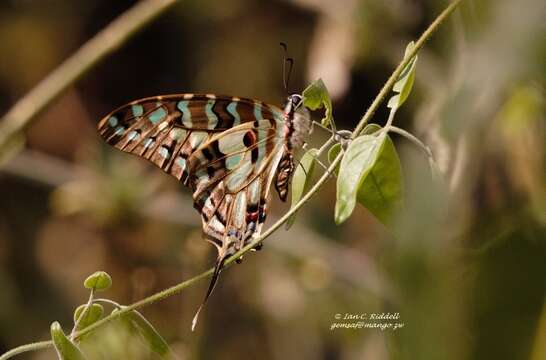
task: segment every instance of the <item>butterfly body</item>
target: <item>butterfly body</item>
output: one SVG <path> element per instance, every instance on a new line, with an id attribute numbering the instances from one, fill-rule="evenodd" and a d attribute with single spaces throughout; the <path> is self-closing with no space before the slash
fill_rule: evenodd
<path id="1" fill-rule="evenodd" d="M 285 201 L 294 167 L 292 152 L 302 146 L 305 138 L 310 132 L 311 123 L 306 109 L 301 106 L 302 98 L 298 95 L 289 95 L 284 109 L 253 99 L 207 94 L 180 94 L 151 97 L 135 101 L 114 110 L 98 123 L 99 134 L 110 144 L 121 150 L 147 159 L 191 188 L 195 207 L 201 214 L 205 238 L 217 247 L 218 253 L 217 264 L 236 252 L 260 233 L 262 225 L 266 218 L 270 186 L 274 182 L 281 199 Z"/>

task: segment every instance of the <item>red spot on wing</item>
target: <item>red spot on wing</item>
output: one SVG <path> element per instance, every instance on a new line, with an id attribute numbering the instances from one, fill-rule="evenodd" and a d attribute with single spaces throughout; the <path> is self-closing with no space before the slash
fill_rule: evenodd
<path id="1" fill-rule="evenodd" d="M 256 137 L 255 133 L 251 130 L 247 132 L 246 132 L 243 138 L 243 142 L 244 144 L 247 148 L 250 147 L 256 143 Z"/>

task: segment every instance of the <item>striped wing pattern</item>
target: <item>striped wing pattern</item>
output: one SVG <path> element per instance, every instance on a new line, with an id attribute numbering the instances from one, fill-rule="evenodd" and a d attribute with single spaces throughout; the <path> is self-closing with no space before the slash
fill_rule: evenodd
<path id="1" fill-rule="evenodd" d="M 221 258 L 230 255 L 238 250 L 248 242 L 253 234 L 258 233 L 266 215 L 266 202 L 269 190 L 283 147 L 276 122 L 266 119 L 242 124 L 227 131 L 213 136 L 205 145 L 192 154 L 190 161 L 190 185 L 194 191 L 195 206 L 202 215 L 204 233 L 211 242 L 217 246 Z"/>
<path id="2" fill-rule="evenodd" d="M 205 297 L 192 322 L 192 331 L 196 324 L 199 313 L 213 290 L 226 258 L 235 253 L 259 234 L 267 213 L 267 203 L 272 181 L 282 200 L 286 198 L 291 175 L 294 169 L 292 150 L 302 146 L 304 139 L 311 131 L 309 113 L 304 109 L 297 110 L 302 103 L 302 96 L 298 94 L 290 95 L 283 110 L 256 100 L 207 94 L 181 94 L 152 97 L 135 101 L 119 108 L 102 119 L 98 126 L 100 135 L 110 144 L 121 150 L 147 159 L 191 188 L 193 192 L 194 206 L 201 215 L 204 234 L 207 240 L 216 246 L 218 253 L 215 269 Z"/>
<path id="3" fill-rule="evenodd" d="M 121 150 L 147 159 L 191 188 L 193 192 L 194 207 L 201 213 L 204 233 L 207 239 L 217 247 L 219 262 L 234 253 L 251 240 L 252 236 L 259 233 L 266 216 L 268 194 L 278 165 L 284 153 L 284 114 L 281 109 L 255 100 L 226 96 L 190 94 L 181 94 L 145 98 L 120 107 L 101 120 L 98 126 L 100 135 L 110 144 Z"/>

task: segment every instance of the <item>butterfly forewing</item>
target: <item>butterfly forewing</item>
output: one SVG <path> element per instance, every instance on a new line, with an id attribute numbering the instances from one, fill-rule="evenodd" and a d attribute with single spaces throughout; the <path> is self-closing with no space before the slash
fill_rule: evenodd
<path id="1" fill-rule="evenodd" d="M 187 159 L 199 146 L 204 144 L 215 134 L 237 126 L 244 123 L 264 119 L 271 119 L 277 122 L 282 121 L 283 113 L 279 108 L 250 99 L 222 96 L 191 94 L 182 94 L 146 98 L 123 106 L 114 111 L 101 120 L 98 127 L 101 135 L 108 143 L 123 151 L 135 154 L 149 160 L 168 173 L 180 180 L 188 176 Z"/>

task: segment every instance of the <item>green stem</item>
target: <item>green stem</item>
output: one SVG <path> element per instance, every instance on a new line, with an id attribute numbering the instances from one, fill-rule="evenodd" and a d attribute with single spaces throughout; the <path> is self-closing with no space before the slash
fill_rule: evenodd
<path id="1" fill-rule="evenodd" d="M 81 321 L 86 315 L 93 303 L 94 299 L 94 298 L 95 288 L 91 289 L 88 301 L 85 307 L 75 322 L 74 326 L 71 332 L 70 337 L 71 340 L 74 340 L 75 334 L 78 327 Z"/>
<path id="2" fill-rule="evenodd" d="M 360 134 L 379 106 L 384 100 L 391 90 L 393 86 L 406 66 L 424 45 L 425 43 L 438 28 L 442 23 L 459 5 L 464 0 L 455 0 L 449 4 L 429 26 L 416 42 L 413 49 L 397 67 L 391 75 L 364 115 L 354 130 L 352 136 L 353 140 Z"/>
<path id="3" fill-rule="evenodd" d="M 420 148 L 424 152 L 428 159 L 429 166 L 433 175 L 441 177 L 438 166 L 435 160 L 431 149 L 415 136 L 407 131 L 392 125 L 388 127 L 388 131 L 396 133 L 406 138 Z"/>
<path id="4" fill-rule="evenodd" d="M 53 342 L 51 341 L 41 341 L 39 342 L 31 343 L 23 345 L 20 346 L 10 350 L 2 355 L 0 358 L 2 360 L 8 359 L 16 355 L 27 352 L 31 351 L 35 351 L 45 349 L 52 347 L 53 347 Z"/>
<path id="5" fill-rule="evenodd" d="M 333 134 L 318 150 L 316 154 L 314 155 L 311 154 L 316 162 L 318 164 L 326 171 L 328 167 L 325 166 L 320 159 L 321 154 L 332 145 L 336 142 L 335 136 Z M 306 172 L 305 168 L 304 171 Z M 305 175 L 308 176 L 308 175 L 309 174 Z M 304 147 L 305 149 L 305 144 Z"/>
<path id="6" fill-rule="evenodd" d="M 455 0 L 443 11 L 421 36 L 417 42 L 413 50 L 398 66 L 372 103 L 356 127 L 352 134 L 351 138 L 356 138 L 368 122 L 391 89 L 402 70 L 444 20 L 455 10 L 462 0 Z M 336 167 L 342 159 L 343 154 L 341 151 L 330 165 L 327 171 L 322 175 L 314 186 L 301 198 L 299 202 L 286 213 L 273 225 L 253 241 L 245 246 L 239 251 L 226 260 L 225 265 L 227 268 L 237 259 L 252 249 L 269 236 L 281 226 L 311 198 L 329 178 L 329 173 L 333 172 Z M 210 269 L 194 277 L 176 285 L 130 305 L 114 313 L 109 315 L 75 334 L 75 339 L 94 330 L 104 324 L 130 311 L 149 305 L 165 298 L 176 294 L 195 283 L 212 275 L 214 268 Z M 13 356 L 24 352 L 47 348 L 53 346 L 52 340 L 20 346 L 0 356 L 0 360 L 5 360 Z"/>
<path id="7" fill-rule="evenodd" d="M 428 157 L 432 159 L 433 157 L 432 151 L 431 151 L 429 147 L 424 144 L 424 143 L 415 136 L 407 131 L 402 129 L 395 126 L 389 126 L 388 131 L 396 133 L 406 138 L 412 142 L 420 148 Z"/>
<path id="8" fill-rule="evenodd" d="M 320 157 L 323 152 L 336 142 L 335 137 L 336 136 L 331 136 L 319 149 L 316 154 L 317 158 Z"/>
<path id="9" fill-rule="evenodd" d="M 94 303 L 100 303 L 100 302 L 108 304 L 112 306 L 117 309 L 121 309 L 122 307 L 122 305 L 112 300 L 104 298 L 96 298 L 95 300 L 94 298 Z"/>
<path id="10" fill-rule="evenodd" d="M 138 31 L 171 6 L 175 4 L 177 0 L 146 0 L 140 2 L 124 13 L 76 51 L 71 57 L 66 60 L 13 106 L 3 117 L 0 123 L 0 151 L 16 136 L 30 126 L 40 112 L 42 111 L 71 85 L 87 72 L 101 60 L 117 49 Z"/>
<path id="11" fill-rule="evenodd" d="M 386 124 L 384 128 L 384 131 L 387 132 L 389 131 L 392 125 L 394 119 L 395 113 L 396 115 L 397 108 L 392 108 L 390 111 L 388 119 Z"/>

